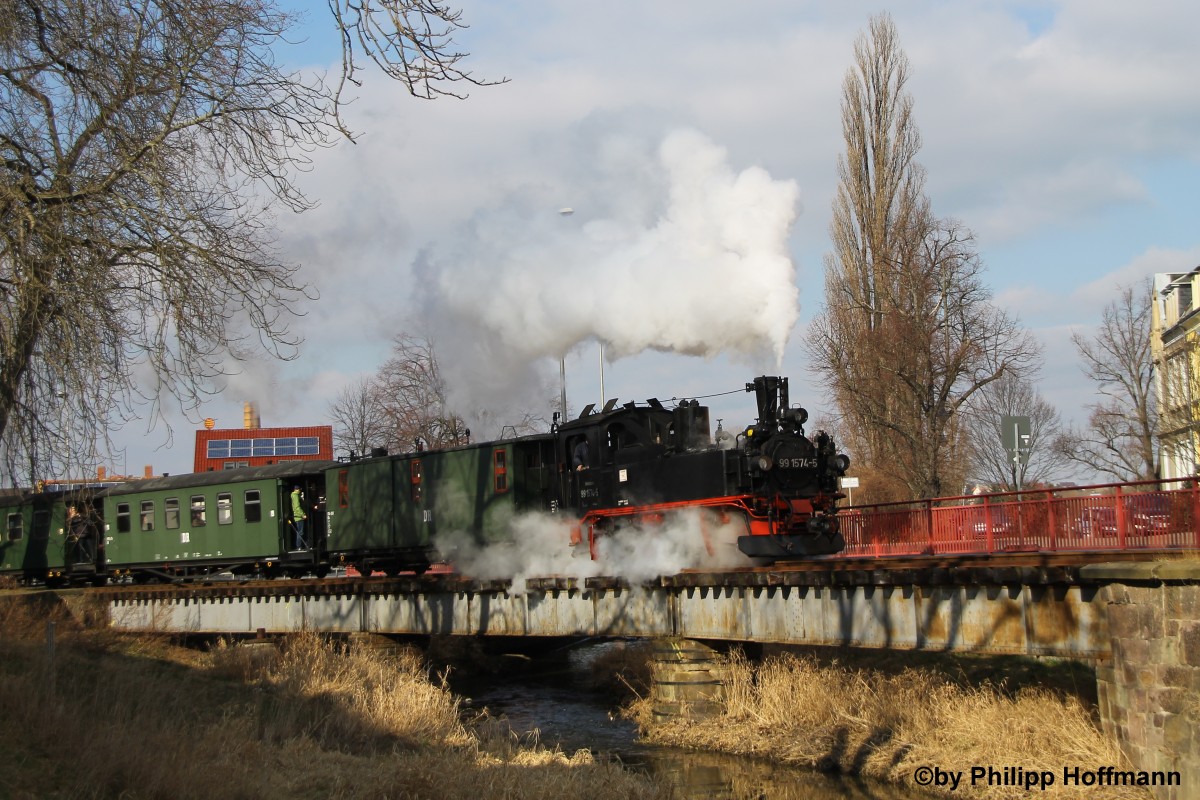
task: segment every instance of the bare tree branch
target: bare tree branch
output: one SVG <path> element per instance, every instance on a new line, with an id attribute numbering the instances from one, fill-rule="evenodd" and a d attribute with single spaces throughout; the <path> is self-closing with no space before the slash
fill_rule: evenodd
<path id="1" fill-rule="evenodd" d="M 1090 412 L 1087 427 L 1072 427 L 1057 440 L 1055 447 L 1061 457 L 1089 469 L 1119 480 L 1151 479 L 1157 476 L 1158 467 L 1155 443 L 1160 423 L 1155 396 L 1154 368 L 1150 339 L 1152 288 L 1149 280 L 1139 285 L 1120 287 L 1118 297 L 1105 307 L 1100 326 L 1091 337 L 1076 332 L 1071 338 L 1083 362 L 1081 367 L 1086 377 L 1095 384 L 1101 399 L 1088 406 Z"/>

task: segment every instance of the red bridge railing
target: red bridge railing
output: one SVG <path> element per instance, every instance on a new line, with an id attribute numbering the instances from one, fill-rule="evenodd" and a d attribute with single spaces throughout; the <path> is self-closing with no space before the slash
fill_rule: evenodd
<path id="1" fill-rule="evenodd" d="M 929 500 L 849 507 L 838 515 L 848 545 L 838 558 L 910 555 L 1129 550 L 1200 550 L 1200 484 L 1196 477 L 1167 481 L 1152 481 L 938 498 Z"/>

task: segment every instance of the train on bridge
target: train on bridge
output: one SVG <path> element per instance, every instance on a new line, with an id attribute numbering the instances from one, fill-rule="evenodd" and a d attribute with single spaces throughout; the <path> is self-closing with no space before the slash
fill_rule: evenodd
<path id="1" fill-rule="evenodd" d="M 697 513 L 740 531 L 737 547 L 748 556 L 769 560 L 803 559 L 836 553 L 846 545 L 838 524 L 839 482 L 850 462 L 824 431 L 806 434 L 807 411 L 790 403 L 787 378 L 763 375 L 745 386 L 757 396 L 758 420 L 735 434 L 711 431 L 707 407 L 691 399 L 669 409 L 656 399 L 620 405 L 614 399 L 598 410 L 589 405 L 577 419 L 554 424 L 549 433 L 399 454 L 383 453 L 346 462 L 286 461 L 265 466 L 151 478 L 95 489 L 54 492 L 12 492 L 0 498 L 0 574 L 37 584 L 175 581 L 224 574 L 265 577 L 326 574 L 345 564 L 362 574 L 420 572 L 448 556 L 438 548 L 450 535 L 480 547 L 521 535 L 512 522 L 527 512 L 549 513 L 565 523 L 564 548 L 585 549 L 594 559 L 604 538 L 631 526 L 653 537 L 655 524 L 681 513 Z"/>

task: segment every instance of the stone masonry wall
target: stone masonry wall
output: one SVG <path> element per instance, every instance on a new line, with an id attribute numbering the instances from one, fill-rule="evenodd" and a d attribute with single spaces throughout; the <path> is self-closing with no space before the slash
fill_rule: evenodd
<path id="1" fill-rule="evenodd" d="M 1097 667 L 1100 710 L 1105 731 L 1116 739 L 1136 770 L 1179 772 L 1182 786 L 1156 788 L 1156 797 L 1165 800 L 1200 798 L 1200 562 L 1179 561 L 1154 564 L 1104 565 L 1108 582 L 1100 590 L 1095 600 L 1105 604 L 1112 643 L 1112 658 Z"/>

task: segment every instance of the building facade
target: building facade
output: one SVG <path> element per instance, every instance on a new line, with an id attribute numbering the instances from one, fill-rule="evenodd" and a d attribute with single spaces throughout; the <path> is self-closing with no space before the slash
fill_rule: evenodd
<path id="1" fill-rule="evenodd" d="M 1196 383 L 1200 375 L 1200 266 L 1186 273 L 1160 273 L 1155 275 L 1151 341 L 1157 385 L 1161 477 L 1166 479 L 1190 476 L 1200 473 L 1200 384 Z"/>
<path id="2" fill-rule="evenodd" d="M 213 471 L 243 467 L 272 465 L 287 461 L 308 460 L 334 460 L 332 434 L 332 426 L 313 426 L 260 428 L 258 415 L 251 404 L 247 404 L 244 413 L 244 427 L 239 429 L 215 429 L 212 420 L 206 420 L 205 429 L 196 431 L 194 462 L 194 472 Z"/>

